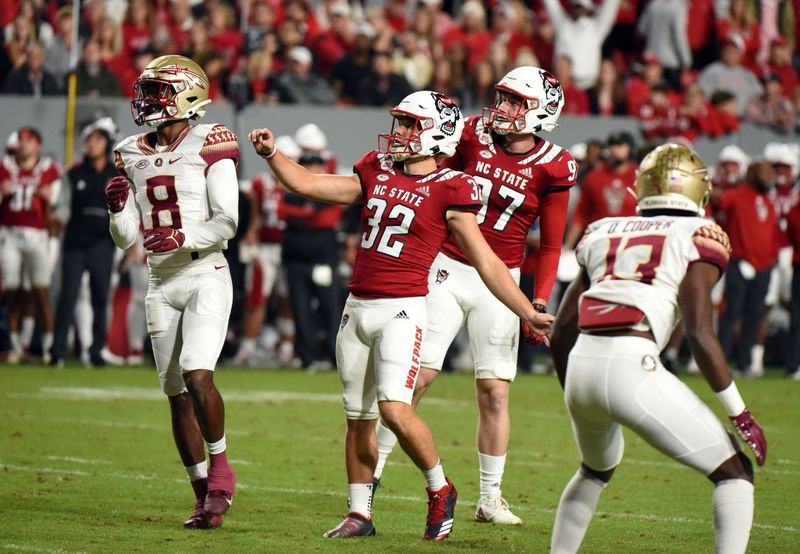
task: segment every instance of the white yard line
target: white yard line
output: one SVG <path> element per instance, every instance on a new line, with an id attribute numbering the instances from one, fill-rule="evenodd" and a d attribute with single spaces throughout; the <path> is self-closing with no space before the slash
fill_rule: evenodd
<path id="1" fill-rule="evenodd" d="M 47 456 L 46 459 L 53 461 L 63 461 L 80 464 L 95 465 L 111 465 L 113 462 L 106 460 L 97 459 L 91 460 L 77 457 L 65 456 Z"/>
<path id="2" fill-rule="evenodd" d="M 71 552 L 60 549 L 51 549 L 32 545 L 22 544 L 6 543 L 2 544 L 2 548 L 10 550 L 25 552 L 30 552 L 52 554 L 71 554 Z M 77 552 L 74 554 L 82 554 L 82 552 Z"/>

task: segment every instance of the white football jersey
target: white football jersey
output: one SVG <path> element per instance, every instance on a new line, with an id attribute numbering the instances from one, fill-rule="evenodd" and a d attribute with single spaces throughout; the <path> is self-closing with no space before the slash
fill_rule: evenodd
<path id="1" fill-rule="evenodd" d="M 726 233 L 710 220 L 699 217 L 659 216 L 655 217 L 634 217 L 606 218 L 593 223 L 588 228 L 576 251 L 579 264 L 585 269 L 591 281 L 590 288 L 581 296 L 635 307 L 642 311 L 660 349 L 665 347 L 680 316 L 678 305 L 678 292 L 690 263 L 698 261 L 711 263 L 720 267 L 720 276 L 726 269 L 730 252 L 730 245 Z"/>
<path id="2" fill-rule="evenodd" d="M 207 172 L 215 162 L 228 158 L 238 164 L 238 146 L 235 135 L 222 125 L 208 124 L 188 125 L 183 134 L 167 147 L 158 147 L 155 142 L 155 131 L 126 138 L 115 147 L 116 168 L 132 182 L 131 188 L 144 230 L 156 227 L 172 227 L 185 230 L 188 237 L 191 229 L 208 221 L 212 215 L 207 186 Z M 157 266 L 166 262 L 172 253 L 160 254 L 151 254 L 150 265 Z M 226 247 L 226 240 L 215 244 L 206 246 L 197 250 L 219 250 Z M 234 180 L 230 188 L 224 192 L 238 198 L 238 183 Z"/>

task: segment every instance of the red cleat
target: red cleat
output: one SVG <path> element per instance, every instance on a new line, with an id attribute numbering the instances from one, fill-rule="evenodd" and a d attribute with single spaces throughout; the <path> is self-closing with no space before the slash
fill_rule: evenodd
<path id="1" fill-rule="evenodd" d="M 448 537 L 452 530 L 454 519 L 454 512 L 457 499 L 457 492 L 449 478 L 446 478 L 447 485 L 436 491 L 426 488 L 429 499 L 428 504 L 428 513 L 424 537 L 425 540 L 442 541 Z"/>
<path id="2" fill-rule="evenodd" d="M 191 516 L 183 524 L 184 528 L 193 529 L 209 529 L 221 527 L 223 522 L 223 519 L 221 515 L 214 515 L 208 514 L 204 508 L 202 499 L 198 499 L 195 505 L 195 509 Z"/>
<path id="3" fill-rule="evenodd" d="M 224 458 L 224 453 L 220 455 L 221 459 L 215 464 L 212 455 L 212 463 L 208 473 L 208 492 L 205 498 L 204 507 L 205 511 L 210 515 L 221 515 L 225 513 L 231 505 L 236 481 L 236 476 L 234 471 Z"/>
<path id="4" fill-rule="evenodd" d="M 334 528 L 326 532 L 323 536 L 327 538 L 349 538 L 365 536 L 375 536 L 376 532 L 375 528 L 370 517 L 369 519 L 358 513 L 351 512 Z"/>

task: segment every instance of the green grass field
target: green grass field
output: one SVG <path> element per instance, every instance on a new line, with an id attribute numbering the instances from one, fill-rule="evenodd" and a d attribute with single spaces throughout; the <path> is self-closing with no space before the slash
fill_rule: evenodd
<path id="1" fill-rule="evenodd" d="M 512 387 L 512 437 L 504 485 L 505 496 L 525 524 L 513 529 L 473 523 L 478 488 L 473 381 L 470 375 L 443 375 L 419 409 L 434 431 L 446 470 L 460 492 L 454 532 L 445 544 L 426 544 L 421 540 L 426 510 L 423 478 L 398 448 L 389 461 L 375 505 L 376 538 L 343 542 L 321 538 L 346 510 L 347 490 L 343 457 L 344 421 L 338 379 L 334 372 L 311 374 L 294 371 L 219 370 L 216 379 L 226 401 L 229 454 L 240 477 L 235 502 L 221 529 L 207 532 L 183 530 L 181 524 L 193 506 L 193 496 L 172 442 L 167 403 L 160 393 L 154 369 L 54 370 L 36 367 L 1 367 L 0 376 L 0 551 L 5 552 L 316 552 L 339 551 L 369 552 L 448 551 L 495 552 L 546 552 L 559 494 L 578 466 L 578 457 L 555 377 L 521 375 Z M 584 552 L 713 552 L 712 486 L 705 478 L 660 455 L 627 431 L 626 457 L 603 496 L 584 543 Z M 741 392 L 767 433 L 770 451 L 766 467 L 757 471 L 755 521 L 750 543 L 750 552 L 800 552 L 800 432 L 800 384 L 776 378 L 739 382 Z M 721 415 L 712 393 L 700 378 L 686 380 Z"/>

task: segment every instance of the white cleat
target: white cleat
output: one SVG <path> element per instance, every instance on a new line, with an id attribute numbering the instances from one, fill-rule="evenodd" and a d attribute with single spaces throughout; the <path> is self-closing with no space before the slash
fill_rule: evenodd
<path id="1" fill-rule="evenodd" d="M 475 521 L 485 523 L 492 523 L 500 525 L 521 525 L 522 521 L 519 517 L 512 513 L 506 500 L 503 497 L 489 498 L 482 497 L 478 502 L 475 517 Z"/>

